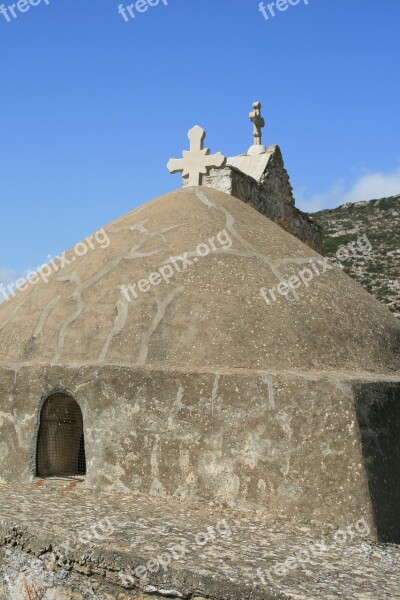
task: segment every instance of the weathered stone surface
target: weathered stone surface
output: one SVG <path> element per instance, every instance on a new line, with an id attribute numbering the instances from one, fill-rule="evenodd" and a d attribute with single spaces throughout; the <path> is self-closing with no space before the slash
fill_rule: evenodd
<path id="1" fill-rule="evenodd" d="M 0 365 L 13 366 L 48 364 L 115 364 L 214 369 L 229 368 L 272 370 L 338 370 L 393 374 L 399 367 L 399 324 L 391 314 L 338 268 L 321 268 L 321 256 L 234 197 L 209 188 L 191 188 L 171 193 L 137 209 L 105 228 L 111 241 L 107 248 L 98 248 L 78 258 L 71 250 L 65 257 L 71 262 L 60 273 L 52 273 L 47 284 L 40 282 L 0 306 Z M 283 296 L 276 292 L 278 300 L 267 306 L 260 293 L 261 288 L 274 288 L 305 269 L 314 267 L 320 272 L 310 283 Z M 143 292 L 138 291 L 138 284 L 168 263 L 173 272 L 168 285 L 163 279 Z M 120 286 L 135 285 L 137 297 L 124 295 Z M 200 257 L 196 250 L 203 243 L 209 247 L 207 255 Z M 171 256 L 177 259 L 179 272 L 172 267 Z M 178 258 L 183 256 L 190 260 L 189 266 Z"/>
<path id="2" fill-rule="evenodd" d="M 377 475 L 367 471 L 362 435 L 367 430 L 378 436 L 390 431 L 390 452 L 398 452 L 396 432 L 400 325 L 392 315 L 348 277 L 333 266 L 302 289 L 267 306 L 260 294 L 260 286 L 272 287 L 305 269 L 319 265 L 322 257 L 236 198 L 209 188 L 192 188 L 174 192 L 129 214 L 106 228 L 111 244 L 72 261 L 64 270 L 0 306 L 0 478 L 5 483 L 34 481 L 36 473 L 37 440 L 41 410 L 47 398 L 59 390 L 73 395 L 83 412 L 87 470 L 84 487 L 128 492 L 138 489 L 154 496 L 202 499 L 264 511 L 270 515 L 331 520 L 339 526 L 363 513 L 374 536 L 394 540 L 400 535 L 396 521 L 392 532 L 379 529 L 380 518 L 368 482 Z M 182 254 L 192 261 L 190 266 L 175 272 L 169 285 L 164 280 L 128 301 L 120 286 L 137 283 Z M 354 395 L 354 385 L 364 387 L 379 384 L 369 404 L 389 406 L 387 423 L 364 423 L 358 411 L 365 394 Z M 387 488 L 389 512 L 388 526 L 400 493 L 395 476 L 393 490 Z M 218 244 L 201 258 L 196 249 L 211 240 Z M 225 245 L 215 241 L 222 231 Z"/>
<path id="3" fill-rule="evenodd" d="M 274 145 L 268 148 L 265 153 L 255 156 L 245 155 L 229 158 L 225 167 L 221 169 L 211 169 L 207 175 L 203 176 L 202 185 L 222 191 L 240 199 L 318 252 L 322 253 L 322 229 L 312 218 L 295 207 L 294 200 L 288 174 L 284 166 L 281 152 L 278 146 Z M 187 185 L 184 180 L 183 185 Z"/>
<path id="4" fill-rule="evenodd" d="M 188 133 L 188 137 L 190 141 L 190 151 L 183 151 L 183 159 L 171 159 L 168 163 L 167 167 L 171 173 L 181 172 L 184 179 L 189 186 L 198 186 L 202 185 L 202 177 L 211 167 L 221 167 L 225 162 L 225 157 L 220 153 L 210 156 L 210 150 L 204 147 L 204 140 L 206 136 L 206 132 L 200 126 L 194 126 Z"/>
<path id="5" fill-rule="evenodd" d="M 261 103 L 257 101 L 253 103 L 253 110 L 250 114 L 249 117 L 252 122 L 254 126 L 253 131 L 253 136 L 254 146 L 261 146 L 262 136 L 262 130 L 265 126 L 265 121 L 261 114 Z"/>
<path id="6" fill-rule="evenodd" d="M 83 411 L 87 465 L 87 476 L 81 487 L 96 487 L 123 492 L 134 490 L 162 497 L 201 498 L 264 511 L 270 515 L 333 520 L 339 526 L 363 513 L 375 534 L 374 518 L 364 467 L 352 387 L 359 379 L 337 373 L 324 377 L 315 373 L 302 374 L 232 373 L 191 372 L 120 367 L 21 367 L 10 389 L 11 406 L 2 412 L 1 440 L 5 440 L 1 457 L 1 478 L 3 482 L 32 481 L 35 476 L 36 445 L 42 401 L 57 388 L 67 390 L 79 403 Z M 0 384 L 8 379 L 10 372 L 0 369 Z"/>
<path id="7" fill-rule="evenodd" d="M 254 512 L 239 511 L 220 506 L 153 498 L 140 494 L 130 496 L 90 492 L 79 487 L 72 490 L 67 482 L 47 482 L 42 486 L 0 486 L 0 600 L 89 600 L 129 600 L 152 597 L 222 600 L 331 600 L 336 598 L 380 600 L 399 599 L 400 546 L 374 544 L 369 538 L 368 527 L 361 512 L 355 522 L 351 519 L 339 530 L 329 523 L 272 519 Z"/>

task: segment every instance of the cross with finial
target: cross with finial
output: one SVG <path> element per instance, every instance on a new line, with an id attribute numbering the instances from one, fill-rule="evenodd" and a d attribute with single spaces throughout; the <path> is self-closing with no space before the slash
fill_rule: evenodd
<path id="1" fill-rule="evenodd" d="M 222 153 L 217 153 L 210 156 L 210 150 L 203 147 L 206 133 L 202 128 L 196 125 L 188 133 L 188 137 L 190 141 L 190 151 L 183 151 L 183 159 L 170 159 L 167 165 L 168 170 L 172 173 L 182 172 L 182 176 L 188 179 L 188 186 L 202 186 L 202 175 L 206 174 L 209 169 L 213 167 L 220 167 L 224 165 L 226 159 Z"/>
<path id="2" fill-rule="evenodd" d="M 254 125 L 254 145 L 261 145 L 262 133 L 261 129 L 265 127 L 265 121 L 261 114 L 261 103 L 256 101 L 253 105 L 253 110 L 249 116 Z"/>

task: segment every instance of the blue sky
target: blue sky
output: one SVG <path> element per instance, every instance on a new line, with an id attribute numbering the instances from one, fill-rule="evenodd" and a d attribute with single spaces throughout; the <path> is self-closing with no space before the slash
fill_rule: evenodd
<path id="1" fill-rule="evenodd" d="M 310 210 L 336 206 L 344 202 L 400 193 L 399 33 L 400 0 L 309 0 L 308 7 L 303 0 L 266 21 L 258 10 L 259 0 L 169 0 L 126 22 L 118 12 L 119 0 L 48 0 L 42 2 L 9 22 L 0 14 L 1 109 L 0 114 L 0 196 L 1 202 L 0 281 L 37 266 L 129 210 L 180 185 L 180 175 L 171 176 L 165 167 L 169 157 L 179 157 L 187 144 L 187 130 L 197 122 L 207 130 L 207 146 L 231 156 L 246 151 L 253 139 L 248 116 L 253 100 L 262 100 L 265 119 L 264 142 L 280 144 L 299 208 Z"/>

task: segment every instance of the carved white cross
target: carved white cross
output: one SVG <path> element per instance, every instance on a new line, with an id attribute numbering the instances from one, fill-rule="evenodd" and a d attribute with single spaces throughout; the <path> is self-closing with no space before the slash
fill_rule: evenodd
<path id="1" fill-rule="evenodd" d="M 254 138 L 254 145 L 261 145 L 262 133 L 262 129 L 265 125 L 265 121 L 261 114 L 261 103 L 256 101 L 253 105 L 253 110 L 249 116 L 254 125 L 254 133 L 253 131 Z"/>
<path id="2" fill-rule="evenodd" d="M 209 149 L 203 148 L 204 140 L 206 136 L 206 132 L 199 126 L 194 126 L 188 133 L 188 137 L 190 141 L 190 151 L 183 151 L 183 159 L 170 159 L 167 165 L 168 170 L 173 174 L 178 172 L 182 172 L 182 176 L 188 179 L 188 186 L 201 186 L 202 182 L 202 175 L 206 174 L 209 169 L 213 167 L 222 167 L 226 159 L 221 152 L 211 155 Z"/>

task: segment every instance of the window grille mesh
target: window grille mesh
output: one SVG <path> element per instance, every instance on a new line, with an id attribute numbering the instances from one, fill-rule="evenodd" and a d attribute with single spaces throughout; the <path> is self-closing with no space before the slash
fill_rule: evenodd
<path id="1" fill-rule="evenodd" d="M 86 462 L 82 412 L 77 402 L 70 395 L 63 393 L 57 393 L 47 399 L 42 409 L 41 414 L 37 448 L 37 476 L 42 478 L 49 477 L 57 477 L 80 478 L 86 474 Z"/>

